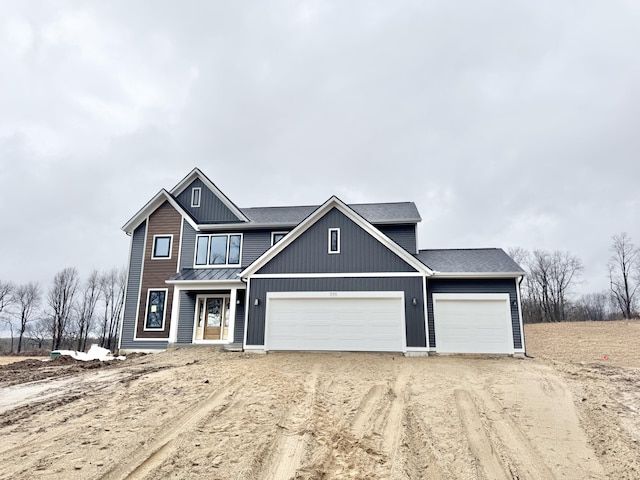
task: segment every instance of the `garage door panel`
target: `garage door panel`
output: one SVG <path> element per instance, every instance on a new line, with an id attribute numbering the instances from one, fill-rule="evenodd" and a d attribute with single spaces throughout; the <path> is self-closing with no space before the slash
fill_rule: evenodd
<path id="1" fill-rule="evenodd" d="M 278 298 L 268 298 L 266 349 L 272 350 L 313 350 L 356 351 L 403 351 L 404 335 L 403 302 L 401 297 L 379 298 L 333 298 L 329 297 L 315 298 Z"/>
<path id="2" fill-rule="evenodd" d="M 465 299 L 453 294 L 449 299 L 446 295 L 434 296 L 434 313 L 436 340 L 436 351 L 444 353 L 489 353 L 510 354 L 514 353 L 509 301 L 508 295 L 486 295 L 486 299 L 482 299 L 483 295 L 478 294 L 472 299 Z"/>

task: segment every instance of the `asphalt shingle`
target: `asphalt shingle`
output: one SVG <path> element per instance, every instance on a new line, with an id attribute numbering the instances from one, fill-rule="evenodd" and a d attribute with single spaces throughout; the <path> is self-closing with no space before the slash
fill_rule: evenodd
<path id="1" fill-rule="evenodd" d="M 420 250 L 416 256 L 423 263 L 436 272 L 452 273 L 524 273 L 521 267 L 501 249 L 497 248 L 487 248 L 483 249 L 448 249 Z"/>

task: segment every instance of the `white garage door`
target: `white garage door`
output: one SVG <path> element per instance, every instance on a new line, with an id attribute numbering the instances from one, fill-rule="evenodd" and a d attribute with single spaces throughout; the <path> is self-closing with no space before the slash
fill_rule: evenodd
<path id="1" fill-rule="evenodd" d="M 509 294 L 433 294 L 436 344 L 436 351 L 444 353 L 487 353 L 514 354 Z"/>
<path id="2" fill-rule="evenodd" d="M 270 350 L 377 351 L 404 352 L 404 304 L 402 292 L 279 292 L 267 294 L 265 349 Z"/>

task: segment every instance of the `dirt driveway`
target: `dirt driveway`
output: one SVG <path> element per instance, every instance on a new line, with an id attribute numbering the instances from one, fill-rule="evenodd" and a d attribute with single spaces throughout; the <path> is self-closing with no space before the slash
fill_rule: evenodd
<path id="1" fill-rule="evenodd" d="M 597 372 L 564 370 L 539 359 L 452 357 L 407 358 L 385 354 L 317 354 L 305 353 L 253 355 L 188 349 L 134 358 L 102 368 L 79 369 L 73 365 L 47 366 L 48 374 L 34 375 L 36 367 L 0 366 L 0 398 L 12 397 L 12 402 L 0 415 L 0 479 L 65 478 L 341 479 L 543 479 L 638 478 L 639 451 L 627 431 L 636 427 L 601 406 L 605 402 L 616 405 Z M 589 384 L 589 398 L 578 397 Z M 582 409 L 597 406 L 604 411 Z M 638 377 L 627 378 L 632 384 Z"/>

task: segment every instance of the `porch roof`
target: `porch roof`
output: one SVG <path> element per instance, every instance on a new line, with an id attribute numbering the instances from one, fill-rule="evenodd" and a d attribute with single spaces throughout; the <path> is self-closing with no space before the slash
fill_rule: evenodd
<path id="1" fill-rule="evenodd" d="M 170 282 L 183 281 L 187 282 L 202 281 L 240 281 L 239 274 L 242 270 L 241 268 L 199 268 L 197 269 L 182 269 L 168 280 Z"/>

